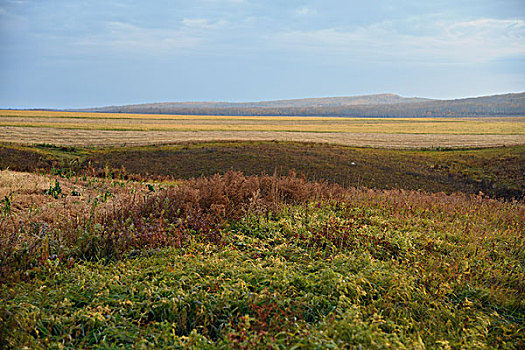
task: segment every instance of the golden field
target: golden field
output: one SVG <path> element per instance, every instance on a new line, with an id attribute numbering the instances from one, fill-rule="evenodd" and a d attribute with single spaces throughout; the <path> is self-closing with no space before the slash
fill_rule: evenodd
<path id="1" fill-rule="evenodd" d="M 477 147 L 525 144 L 525 117 L 510 118 L 348 118 L 322 117 L 291 117 L 162 115 L 35 111 L 0 110 L 0 141 L 30 143 L 43 143 L 85 145 L 105 145 L 169 143 L 182 141 L 207 140 L 279 140 L 325 142 L 357 146 L 390 147 Z"/>

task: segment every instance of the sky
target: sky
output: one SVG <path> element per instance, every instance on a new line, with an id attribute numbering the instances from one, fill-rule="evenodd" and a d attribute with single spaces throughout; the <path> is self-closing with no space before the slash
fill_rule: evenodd
<path id="1" fill-rule="evenodd" d="M 0 0 L 0 108 L 74 108 L 157 102 L 196 101 L 246 101 L 391 93 L 402 95 L 446 99 L 525 91 L 525 1 L 521 0 L 383 0 L 308 0 L 191 0 L 130 0 Z"/>

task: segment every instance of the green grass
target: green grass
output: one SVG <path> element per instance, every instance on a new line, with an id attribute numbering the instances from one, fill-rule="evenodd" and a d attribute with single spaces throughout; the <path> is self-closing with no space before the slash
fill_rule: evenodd
<path id="1" fill-rule="evenodd" d="M 129 348 L 317 349 L 322 348 L 375 349 L 396 348 L 419 349 L 522 349 L 525 345 L 525 204 L 521 201 L 505 201 L 471 194 L 481 190 L 495 197 L 523 197 L 524 147 L 465 150 L 428 150 L 400 151 L 280 142 L 215 142 L 129 148 L 86 148 L 4 145 L 0 146 L 0 167 L 53 175 L 1 173 L 0 190 L 7 194 L 0 220 L 0 348 L 60 349 Z M 325 179 L 342 186 L 279 175 L 295 168 L 311 179 Z M 231 168 L 258 174 L 266 172 L 274 176 L 244 176 Z M 213 172 L 225 174 L 199 178 Z"/>
<path id="2" fill-rule="evenodd" d="M 5 345 L 39 348 L 243 348 L 388 348 L 500 348 L 517 349 L 523 347 L 525 322 L 523 248 L 524 206 L 461 196 L 425 195 L 418 193 L 390 193 L 358 191 L 347 194 L 344 200 L 338 200 L 282 205 L 278 211 L 257 214 L 250 213 L 223 223 L 220 230 L 221 240 L 211 244 L 203 231 L 179 248 L 147 249 L 117 260 L 80 261 L 70 267 L 52 259 L 35 270 L 33 280 L 0 287 L 1 335 Z"/>

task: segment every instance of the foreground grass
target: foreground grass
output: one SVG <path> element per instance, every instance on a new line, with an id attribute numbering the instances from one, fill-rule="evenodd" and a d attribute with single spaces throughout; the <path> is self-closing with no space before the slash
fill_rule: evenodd
<path id="1" fill-rule="evenodd" d="M 61 348 L 275 348 L 498 348 L 518 349 L 524 347 L 525 297 L 525 275 L 524 258 L 525 206 L 521 203 L 506 203 L 476 196 L 433 194 L 395 190 L 345 190 L 336 186 L 318 185 L 297 178 L 247 177 L 229 171 L 226 175 L 192 181 L 170 188 L 141 189 L 131 184 L 118 185 L 114 180 L 80 180 L 75 184 L 85 195 L 74 212 L 67 211 L 69 195 L 57 198 L 34 189 L 34 198 L 46 196 L 46 209 L 40 212 L 21 206 L 2 219 L 3 239 L 18 233 L 18 243 L 2 239 L 4 283 L 0 288 L 0 339 L 4 347 Z M 31 221 L 40 228 L 32 234 L 20 232 L 22 222 L 28 228 Z M 10 263 L 19 262 L 21 256 L 27 264 L 9 271 Z M 75 180 L 59 179 L 63 188 L 69 188 Z M 113 194 L 105 203 L 101 200 L 109 188 Z M 48 225 L 42 234 L 40 222 Z M 21 195 L 13 193 L 13 203 Z"/>

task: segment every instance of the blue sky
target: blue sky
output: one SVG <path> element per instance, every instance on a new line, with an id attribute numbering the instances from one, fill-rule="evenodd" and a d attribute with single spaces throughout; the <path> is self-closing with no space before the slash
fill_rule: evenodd
<path id="1" fill-rule="evenodd" d="M 399 0 L 395 1 L 309 0 L 196 0 L 192 1 L 168 0 L 133 1 L 115 0 L 0 0 L 0 107 L 21 108 L 67 108 L 154 102 L 218 100 L 225 101 L 247 101 L 307 97 L 346 96 L 387 92 L 408 96 L 452 98 L 525 91 L 525 4 L 523 0 L 494 1 L 480 0 Z"/>

